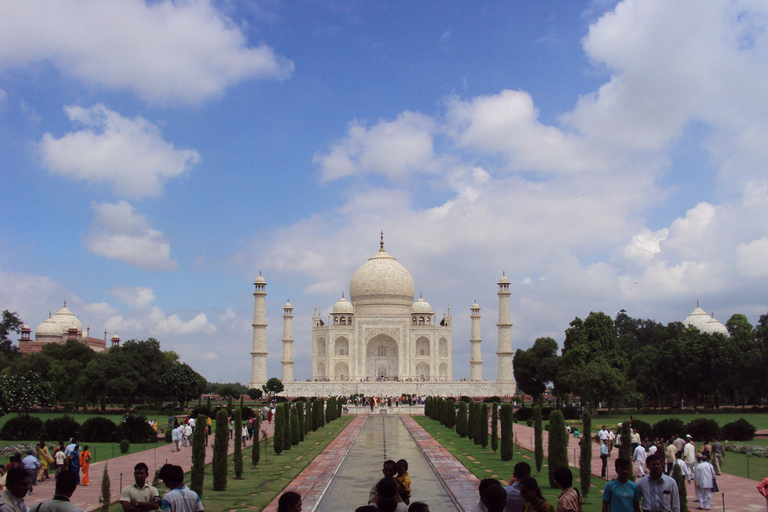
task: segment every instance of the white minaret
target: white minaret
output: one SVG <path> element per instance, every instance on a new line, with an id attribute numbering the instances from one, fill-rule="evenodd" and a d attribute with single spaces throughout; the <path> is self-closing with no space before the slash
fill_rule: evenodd
<path id="1" fill-rule="evenodd" d="M 253 327 L 252 360 L 252 375 L 249 384 L 249 388 L 260 388 L 267 383 L 267 371 L 266 360 L 267 356 L 266 341 L 266 327 L 267 329 L 265 299 L 267 294 L 265 290 L 267 284 L 261 273 L 254 282 L 255 290 L 253 294 L 255 298 Z"/>
<path id="2" fill-rule="evenodd" d="M 513 365 L 513 355 L 511 341 L 511 328 L 512 326 L 510 308 L 510 302 L 509 279 L 503 274 L 498 283 L 499 289 L 498 294 L 499 298 L 498 331 L 498 348 L 497 352 L 498 364 L 498 375 L 497 380 L 501 382 L 514 382 Z"/>
<path id="3" fill-rule="evenodd" d="M 282 369 L 282 380 L 285 382 L 290 382 L 294 380 L 293 373 L 293 348 L 292 321 L 293 317 L 292 312 L 293 307 L 288 300 L 284 306 L 284 316 L 283 336 Z"/>
<path id="4" fill-rule="evenodd" d="M 481 349 L 480 312 L 480 306 L 475 302 L 471 307 L 471 336 L 470 340 L 471 346 L 471 355 L 470 359 L 471 373 L 470 377 L 471 381 L 482 381 L 482 356 Z"/>

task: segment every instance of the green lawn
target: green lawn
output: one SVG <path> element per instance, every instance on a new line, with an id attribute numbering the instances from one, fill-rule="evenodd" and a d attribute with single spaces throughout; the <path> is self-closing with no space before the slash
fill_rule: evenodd
<path id="1" fill-rule="evenodd" d="M 661 414 L 657 415 L 653 414 L 648 415 L 636 414 L 632 414 L 633 418 L 647 422 L 652 425 L 663 419 L 670 418 L 676 418 L 682 420 L 685 425 L 698 418 L 710 418 L 715 420 L 721 426 L 743 418 L 753 425 L 758 429 L 768 429 L 768 413 L 754 413 L 746 412 L 742 413 L 702 414 Z M 629 415 L 614 415 L 610 418 L 604 417 L 593 417 L 592 422 L 593 431 L 598 431 L 603 424 L 609 428 L 613 428 L 619 423 L 627 420 Z"/>
<path id="2" fill-rule="evenodd" d="M 304 441 L 279 455 L 275 455 L 271 438 L 265 457 L 264 442 L 261 442 L 261 459 L 255 470 L 251 465 L 251 446 L 244 450 L 243 477 L 240 481 L 234 478 L 233 457 L 229 457 L 230 466 L 226 491 L 213 491 L 211 465 L 207 466 L 202 499 L 206 512 L 228 512 L 238 510 L 258 511 L 267 506 L 293 479 L 297 477 L 312 460 L 323 451 L 356 416 L 342 416 L 315 432 L 310 432 Z M 113 504 L 110 508 L 110 512 L 121 512 L 120 504 Z M 159 489 L 163 495 L 167 491 L 161 483 Z M 189 484 L 189 474 L 185 474 L 186 483 Z"/>
<path id="3" fill-rule="evenodd" d="M 467 438 L 461 438 L 455 432 L 424 416 L 413 416 L 414 420 L 439 442 L 471 472 L 480 479 L 491 477 L 500 479 L 506 484 L 516 463 L 525 461 L 532 466 L 532 475 L 537 479 L 544 497 L 553 506 L 557 506 L 557 496 L 560 490 L 549 488 L 547 458 L 544 458 L 541 473 L 537 475 L 533 452 L 515 446 L 513 459 L 509 462 L 501 461 L 499 454 L 492 451 L 490 445 L 490 439 L 488 446 L 484 449 Z M 605 482 L 599 478 L 593 476 L 591 490 L 583 506 L 584 512 L 600 512 L 602 507 L 601 495 Z M 580 490 L 578 470 L 572 470 L 574 477 L 574 486 Z"/>

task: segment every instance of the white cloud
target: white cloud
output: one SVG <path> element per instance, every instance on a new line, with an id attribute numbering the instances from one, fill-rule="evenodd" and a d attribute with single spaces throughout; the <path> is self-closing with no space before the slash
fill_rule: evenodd
<path id="1" fill-rule="evenodd" d="M 177 265 L 176 261 L 170 258 L 170 244 L 165 238 L 162 232 L 151 227 L 143 215 L 135 211 L 132 205 L 122 200 L 118 204 L 105 203 L 92 205 L 96 211 L 96 217 L 86 241 L 86 246 L 88 250 L 100 256 L 116 259 L 128 264 L 151 270 L 164 270 L 175 269 Z"/>
<path id="2" fill-rule="evenodd" d="M 361 123 L 355 121 L 350 125 L 347 137 L 324 154 L 316 154 L 313 161 L 321 167 L 323 179 L 329 181 L 349 176 L 370 173 L 382 174 L 394 179 L 400 179 L 414 172 L 423 172 L 431 166 L 433 155 L 433 142 L 431 132 L 435 124 L 428 116 L 412 112 L 403 112 L 393 121 L 380 121 L 369 129 Z"/>
<path id="3" fill-rule="evenodd" d="M 744 277 L 753 278 L 764 278 L 768 277 L 768 237 L 763 237 L 748 243 L 743 242 L 738 245 L 737 250 L 737 266 Z"/>
<path id="4" fill-rule="evenodd" d="M 283 80 L 292 74 L 295 65 L 264 44 L 250 45 L 242 31 L 209 0 L 148 2 L 127 0 L 104 0 L 97 2 L 65 0 L 11 0 L 0 3 L 0 17 L 3 21 L 3 28 L 0 32 L 0 69 L 25 66 L 40 62 L 48 62 L 65 75 L 71 75 L 89 84 L 118 89 L 127 89 L 151 101 L 196 103 L 222 94 L 227 87 L 242 81 L 255 78 Z"/>
<path id="5" fill-rule="evenodd" d="M 128 119 L 99 103 L 89 108 L 74 106 L 64 107 L 71 122 L 84 127 L 78 131 L 70 132 L 58 139 L 46 132 L 38 145 L 43 165 L 54 173 L 89 182 L 110 184 L 116 196 L 139 197 L 160 195 L 167 180 L 178 176 L 189 170 L 201 160 L 197 151 L 177 148 L 165 140 L 156 126 L 140 117 Z"/>
<path id="6" fill-rule="evenodd" d="M 134 308 L 144 308 L 150 305 L 156 299 L 154 292 L 151 288 L 142 286 L 129 287 L 129 286 L 114 287 L 110 292 L 116 297 L 125 305 Z"/>
<path id="7" fill-rule="evenodd" d="M 201 358 L 207 361 L 215 361 L 220 359 L 219 355 L 216 352 L 212 351 L 208 351 L 201 355 Z"/>

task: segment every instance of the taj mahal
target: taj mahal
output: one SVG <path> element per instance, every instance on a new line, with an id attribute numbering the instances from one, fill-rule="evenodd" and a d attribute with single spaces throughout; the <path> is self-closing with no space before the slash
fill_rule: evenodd
<path id="1" fill-rule="evenodd" d="M 415 289 L 413 278 L 406 268 L 385 251 L 382 234 L 379 250 L 353 274 L 349 287 L 349 300 L 343 295 L 332 308 L 326 323 L 315 308 L 312 318 L 312 379 L 308 381 L 293 380 L 293 306 L 288 302 L 283 307 L 282 370 L 283 396 L 331 396 L 362 394 L 369 396 L 394 396 L 402 394 L 419 394 L 453 396 L 511 396 L 517 391 L 513 374 L 509 279 L 503 275 L 498 282 L 498 343 L 497 347 L 498 381 L 487 381 L 482 378 L 480 307 L 476 302 L 470 307 L 471 331 L 470 380 L 452 381 L 452 320 L 450 308 L 438 319 L 427 301 L 421 297 L 414 301 Z M 266 279 L 261 274 L 255 279 L 252 357 L 252 375 L 248 387 L 259 388 L 267 382 L 266 317 Z"/>

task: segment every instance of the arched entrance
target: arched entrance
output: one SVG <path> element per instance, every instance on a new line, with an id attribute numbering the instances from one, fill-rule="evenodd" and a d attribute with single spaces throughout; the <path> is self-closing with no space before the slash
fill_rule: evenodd
<path id="1" fill-rule="evenodd" d="M 399 376 L 398 351 L 398 346 L 396 341 L 391 337 L 383 333 L 375 336 L 368 341 L 366 353 L 366 376 L 374 380 L 380 378 L 392 379 Z"/>

